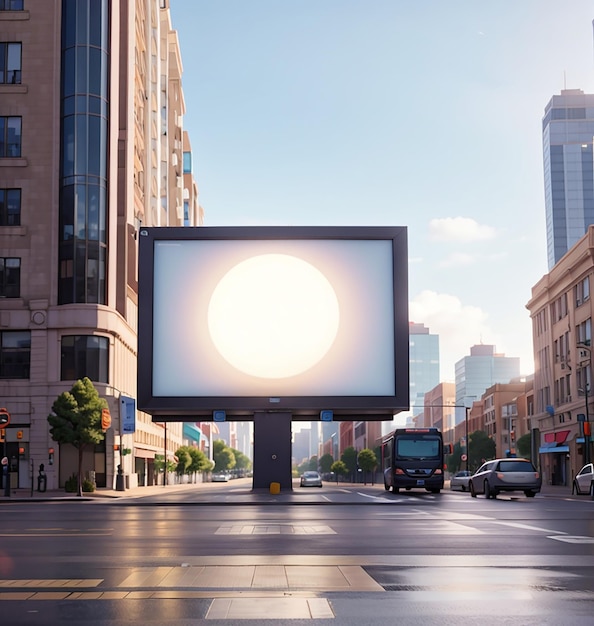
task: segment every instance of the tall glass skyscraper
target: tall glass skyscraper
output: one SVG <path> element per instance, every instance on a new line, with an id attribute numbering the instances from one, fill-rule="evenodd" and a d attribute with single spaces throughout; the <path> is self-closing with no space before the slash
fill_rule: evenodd
<path id="1" fill-rule="evenodd" d="M 470 407 L 475 400 L 480 400 L 485 390 L 497 383 L 507 383 L 520 377 L 520 357 L 507 357 L 501 353 L 496 353 L 494 345 L 481 344 L 470 347 L 470 355 L 464 357 L 455 363 L 456 415 L 456 425 L 465 419 L 465 407 Z"/>
<path id="2" fill-rule="evenodd" d="M 589 95 L 578 89 L 562 90 L 560 95 L 553 96 L 545 109 L 545 114 L 542 122 L 547 244 L 548 267 L 549 271 L 585 233 L 588 225 L 594 223 L 594 179 L 593 156 L 594 118 L 594 95 Z"/>
<path id="3" fill-rule="evenodd" d="M 409 360 L 410 382 L 410 405 L 413 416 L 424 412 L 424 394 L 434 388 L 439 382 L 439 371 L 440 367 L 439 356 L 439 335 L 431 334 L 429 329 L 422 324 L 411 322 L 409 326 Z"/>

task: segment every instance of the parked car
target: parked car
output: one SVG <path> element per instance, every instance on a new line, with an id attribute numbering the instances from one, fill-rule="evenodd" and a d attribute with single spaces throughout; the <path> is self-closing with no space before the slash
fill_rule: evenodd
<path id="1" fill-rule="evenodd" d="M 300 486 L 303 487 L 311 486 L 318 487 L 322 487 L 322 479 L 320 475 L 317 471 L 305 471 L 300 478 Z"/>
<path id="2" fill-rule="evenodd" d="M 574 479 L 573 483 L 572 492 L 579 495 L 591 494 L 594 487 L 594 464 L 590 463 L 583 466 Z"/>
<path id="3" fill-rule="evenodd" d="M 501 492 L 508 491 L 523 491 L 527 497 L 533 497 L 540 492 L 542 481 L 540 474 L 529 460 L 520 458 L 504 458 L 489 461 L 483 464 L 470 478 L 469 487 L 471 496 L 475 497 L 479 494 L 484 494 L 486 498 L 494 498 Z"/>
<path id="4" fill-rule="evenodd" d="M 219 472 L 212 475 L 212 482 L 227 482 L 231 480 L 231 475 L 223 472 Z"/>
<path id="5" fill-rule="evenodd" d="M 468 490 L 471 472 L 467 470 L 461 470 L 456 473 L 450 480 L 450 489 L 454 490 L 457 489 L 464 491 Z"/>

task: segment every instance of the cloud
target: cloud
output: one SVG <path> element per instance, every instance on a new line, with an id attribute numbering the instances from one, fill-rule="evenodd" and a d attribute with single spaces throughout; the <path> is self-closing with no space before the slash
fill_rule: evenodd
<path id="1" fill-rule="evenodd" d="M 437 293 L 433 291 L 425 290 L 417 295 L 409 304 L 409 317 L 411 321 L 423 324 L 428 327 L 431 333 L 439 335 L 441 381 L 453 381 L 455 377 L 454 365 L 457 361 L 470 354 L 470 348 L 474 345 L 482 343 L 492 343 L 493 333 L 487 322 L 488 316 L 480 307 L 469 305 L 464 305 L 458 297 L 452 295 Z"/>
<path id="2" fill-rule="evenodd" d="M 439 263 L 440 266 L 446 268 L 466 266 L 472 264 L 475 260 L 473 256 L 469 254 L 461 252 L 454 252 L 447 257 Z"/>
<path id="3" fill-rule="evenodd" d="M 494 238 L 496 235 L 496 231 L 493 227 L 486 225 L 482 225 L 472 218 L 454 217 L 432 219 L 429 224 L 429 235 L 432 240 L 437 241 L 468 242 L 477 241 L 481 241 Z"/>

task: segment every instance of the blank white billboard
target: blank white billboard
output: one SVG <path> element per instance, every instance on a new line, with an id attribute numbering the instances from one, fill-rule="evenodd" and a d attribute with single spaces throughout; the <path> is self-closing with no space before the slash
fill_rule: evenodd
<path id="1" fill-rule="evenodd" d="M 401 410 L 408 401 L 408 339 L 406 270 L 406 238 L 403 229 L 357 228 L 199 228 L 143 228 L 140 233 L 139 396 L 149 414 L 203 414 L 215 409 L 244 414 L 269 408 L 311 413 L 323 409 L 376 411 Z"/>

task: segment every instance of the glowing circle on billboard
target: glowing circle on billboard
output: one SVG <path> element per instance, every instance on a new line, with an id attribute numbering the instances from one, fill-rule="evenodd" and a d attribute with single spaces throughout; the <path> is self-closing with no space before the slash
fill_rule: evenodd
<path id="1" fill-rule="evenodd" d="M 311 368 L 323 358 L 330 349 L 338 333 L 340 316 L 338 299 L 332 286 L 324 274 L 311 264 L 294 256 L 283 254 L 261 254 L 238 263 L 223 276 L 213 291 L 208 308 L 208 327 L 211 338 L 220 355 L 235 368 L 249 375 L 264 378 L 284 378 L 297 375 Z"/>

